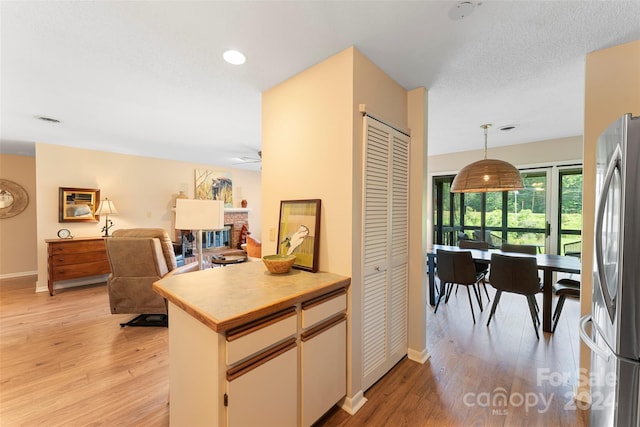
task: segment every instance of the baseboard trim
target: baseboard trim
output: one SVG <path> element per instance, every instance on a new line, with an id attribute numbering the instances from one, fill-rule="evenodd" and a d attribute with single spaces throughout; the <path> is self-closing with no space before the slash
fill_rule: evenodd
<path id="1" fill-rule="evenodd" d="M 408 359 L 421 364 L 425 364 L 430 357 L 430 355 L 427 350 L 428 349 L 424 349 L 420 351 L 418 350 L 414 350 L 409 348 L 408 351 L 407 355 Z"/>
<path id="2" fill-rule="evenodd" d="M 37 275 L 37 271 L 29 271 L 25 272 L 18 272 L 14 273 L 0 274 L 0 280 L 13 278 L 29 276 L 33 275 Z"/>
<path id="3" fill-rule="evenodd" d="M 364 396 L 363 391 L 360 391 L 352 397 L 345 397 L 342 402 L 339 403 L 339 407 L 350 415 L 354 415 L 358 410 L 362 408 L 367 401 L 367 400 Z"/>

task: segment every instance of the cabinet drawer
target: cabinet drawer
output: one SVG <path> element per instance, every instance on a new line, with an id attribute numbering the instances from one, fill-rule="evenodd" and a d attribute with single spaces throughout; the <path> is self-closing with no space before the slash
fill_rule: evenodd
<path id="1" fill-rule="evenodd" d="M 297 324 L 296 309 L 292 306 L 291 308 L 257 320 L 233 329 L 228 332 L 226 338 L 227 342 L 226 349 L 226 364 L 231 365 L 257 353 L 268 347 L 296 334 L 297 330 Z"/>
<path id="2" fill-rule="evenodd" d="M 105 274 L 110 274 L 110 267 L 107 259 L 102 261 L 90 262 L 86 263 L 70 265 L 54 266 L 52 272 L 54 276 L 50 279 L 56 281 Z"/>
<path id="3" fill-rule="evenodd" d="M 72 253 L 62 253 L 51 256 L 51 261 L 54 266 L 66 265 L 73 264 L 78 264 L 90 262 L 104 261 L 108 261 L 106 250 L 101 252 L 94 252 Z"/>
<path id="4" fill-rule="evenodd" d="M 95 240 L 89 240 L 85 241 L 75 240 L 71 240 L 63 242 L 57 242 L 49 244 L 49 255 L 94 252 L 106 252 L 106 247 L 103 239 L 97 239 Z"/>
<path id="5" fill-rule="evenodd" d="M 328 318 L 345 310 L 347 306 L 346 289 L 341 289 L 302 304 L 302 328 L 308 328 Z"/>

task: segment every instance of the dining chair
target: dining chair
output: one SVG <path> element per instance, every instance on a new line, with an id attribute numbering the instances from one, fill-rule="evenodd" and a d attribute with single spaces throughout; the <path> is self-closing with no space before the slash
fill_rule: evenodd
<path id="1" fill-rule="evenodd" d="M 576 280 L 568 278 L 564 278 L 557 281 L 552 288 L 555 295 L 558 296 L 558 301 L 552 316 L 552 331 L 554 333 L 557 325 L 567 296 L 578 298 L 580 297 L 580 282 Z"/>
<path id="2" fill-rule="evenodd" d="M 450 251 L 438 249 L 436 253 L 437 273 L 441 283 L 440 292 L 434 312 L 436 314 L 441 299 L 445 296 L 445 304 L 449 299 L 453 284 L 466 286 L 467 290 L 474 325 L 476 323 L 471 294 L 470 287 L 473 289 L 481 311 L 483 310 L 481 301 L 478 290 L 476 287 L 478 282 L 485 276 L 481 273 L 476 273 L 475 267 L 471 252 L 467 251 Z"/>
<path id="3" fill-rule="evenodd" d="M 524 295 L 527 300 L 532 321 L 538 340 L 539 336 L 538 328 L 540 324 L 535 296 L 542 291 L 538 276 L 538 271 L 536 258 L 530 257 L 526 257 L 512 256 L 500 254 L 492 254 L 491 261 L 491 278 L 490 283 L 496 290 L 496 292 L 487 325 L 488 327 L 494 315 L 503 292 L 509 292 Z"/>
<path id="4" fill-rule="evenodd" d="M 531 255 L 537 255 L 537 246 L 533 245 L 527 245 L 515 244 L 503 243 L 501 246 L 501 252 L 510 252 L 526 254 Z"/>
<path id="5" fill-rule="evenodd" d="M 460 240 L 458 246 L 462 249 L 466 249 L 489 250 L 489 243 L 487 242 L 467 240 Z M 489 271 L 489 264 L 485 262 L 475 261 L 474 262 L 476 273 L 482 273 L 484 276 L 480 282 L 483 285 L 488 301 L 490 301 L 490 299 L 486 285 L 486 278 Z"/>
<path id="6" fill-rule="evenodd" d="M 581 241 L 573 241 L 575 242 L 571 242 L 563 244 L 564 254 L 567 256 L 573 256 L 578 258 L 582 258 L 581 257 L 582 248 Z"/>
<path id="7" fill-rule="evenodd" d="M 533 245 L 511 244 L 503 243 L 501 247 L 501 251 L 504 252 L 519 253 L 529 255 L 537 255 L 537 246 Z M 534 299 L 535 304 L 536 312 L 539 312 L 539 307 L 536 300 Z M 539 281 L 541 284 L 540 276 Z"/>

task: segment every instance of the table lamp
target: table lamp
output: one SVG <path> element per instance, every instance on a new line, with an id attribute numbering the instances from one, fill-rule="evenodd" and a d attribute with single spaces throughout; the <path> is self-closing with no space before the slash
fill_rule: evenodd
<path id="1" fill-rule="evenodd" d="M 198 259 L 199 261 L 199 269 L 203 269 L 203 258 L 202 235 L 203 231 L 219 230 L 224 228 L 224 202 L 215 200 L 176 199 L 176 213 L 175 228 L 181 230 L 197 230 L 196 239 L 196 246 L 199 253 Z"/>
<path id="2" fill-rule="evenodd" d="M 113 222 L 109 219 L 109 215 L 117 215 L 118 212 L 113 201 L 106 198 L 100 201 L 100 203 L 95 215 L 100 216 L 105 215 L 105 226 L 100 230 L 104 233 L 102 237 L 111 237 L 109 234 L 109 229 L 113 226 Z"/>

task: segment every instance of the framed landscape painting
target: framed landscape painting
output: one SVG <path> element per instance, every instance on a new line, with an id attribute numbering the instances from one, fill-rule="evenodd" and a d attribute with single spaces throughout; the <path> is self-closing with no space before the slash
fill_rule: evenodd
<path id="1" fill-rule="evenodd" d="M 307 200 L 297 200 L 281 201 L 278 233 L 277 254 L 292 254 L 296 255 L 296 261 L 292 267 L 317 273 L 318 267 L 319 235 L 320 222 L 321 199 L 309 199 Z"/>

